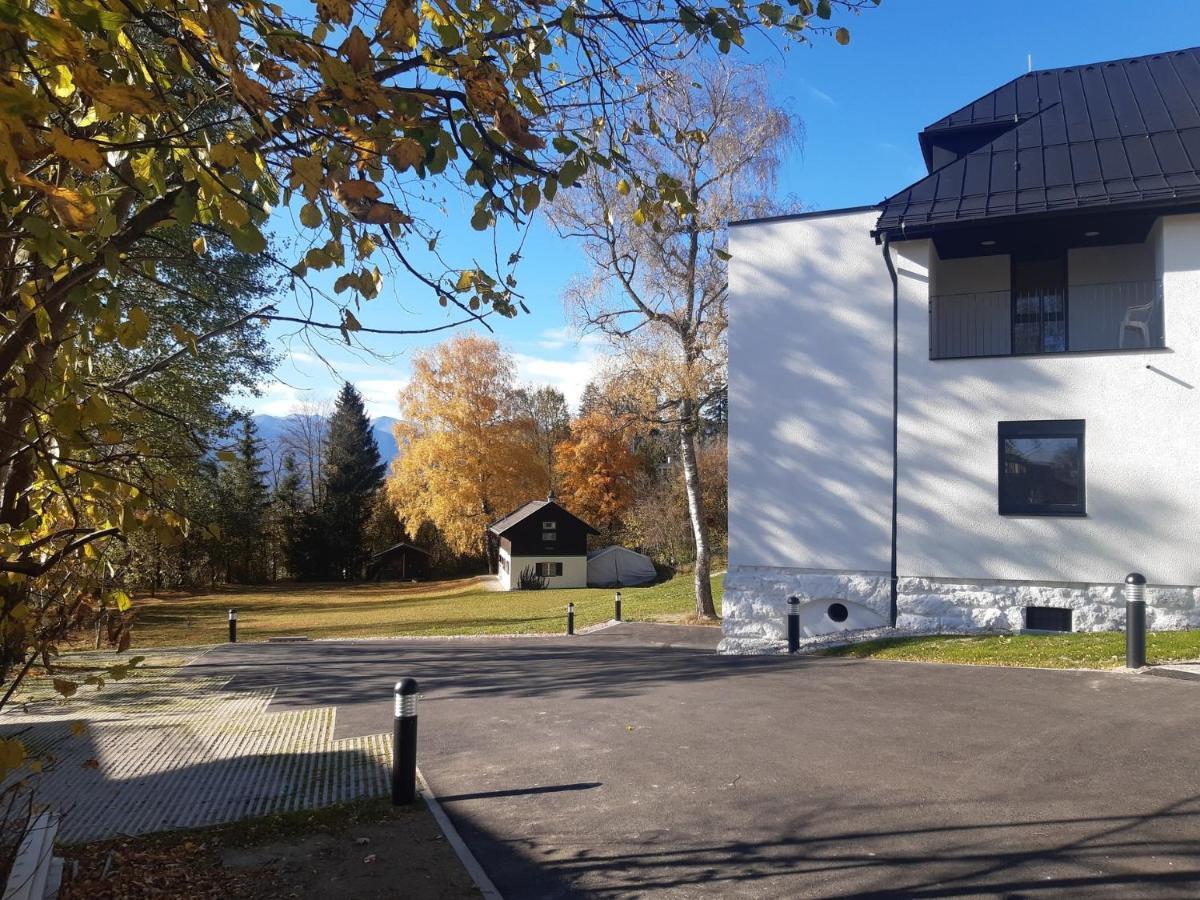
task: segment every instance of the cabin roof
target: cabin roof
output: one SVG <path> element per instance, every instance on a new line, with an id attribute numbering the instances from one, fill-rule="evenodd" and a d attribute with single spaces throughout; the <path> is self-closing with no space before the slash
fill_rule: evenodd
<path id="1" fill-rule="evenodd" d="M 975 146 L 884 201 L 876 231 L 895 239 L 923 236 L 938 228 L 1008 217 L 1106 207 L 1176 206 L 1200 202 L 1200 47 L 1103 62 L 1035 71 L 1022 75 L 929 125 L 919 136 L 928 167 L 932 165 L 932 147 L 944 136 L 967 136 L 965 147 Z"/>
<path id="2" fill-rule="evenodd" d="M 412 550 L 427 556 L 431 556 L 431 551 L 408 542 L 400 542 L 391 546 L 372 555 L 371 559 L 376 559 L 387 555 L 399 550 L 407 549 Z"/>
<path id="3" fill-rule="evenodd" d="M 600 534 L 597 530 L 571 513 L 553 499 L 529 501 L 491 525 L 488 530 L 497 535 L 501 535 L 533 514 L 550 506 L 579 523 L 584 529 L 593 534 Z"/>

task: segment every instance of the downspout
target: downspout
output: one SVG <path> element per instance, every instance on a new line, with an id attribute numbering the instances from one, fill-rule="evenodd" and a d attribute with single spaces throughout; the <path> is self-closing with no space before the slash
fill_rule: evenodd
<path id="1" fill-rule="evenodd" d="M 890 252 L 890 242 L 886 232 L 883 237 L 882 252 L 892 284 L 893 317 L 892 380 L 893 395 L 892 402 L 892 468 L 891 491 L 890 546 L 890 625 L 895 628 L 898 617 L 897 527 L 898 489 L 898 399 L 899 363 L 898 320 L 899 311 L 898 280 L 896 271 Z"/>

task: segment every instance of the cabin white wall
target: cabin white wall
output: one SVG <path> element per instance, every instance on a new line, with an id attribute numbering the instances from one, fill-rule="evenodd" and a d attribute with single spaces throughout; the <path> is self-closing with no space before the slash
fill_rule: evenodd
<path id="1" fill-rule="evenodd" d="M 499 558 L 498 579 L 501 585 L 504 590 L 510 590 L 514 587 L 516 575 L 515 577 L 512 570 L 512 560 L 508 551 L 502 545 L 499 549 Z"/>
<path id="2" fill-rule="evenodd" d="M 510 577 L 507 589 L 511 590 L 519 588 L 520 573 L 527 567 L 534 566 L 538 563 L 553 563 L 558 562 L 563 564 L 563 575 L 547 577 L 547 588 L 578 588 L 587 586 L 587 556 L 530 556 L 528 557 L 510 557 Z"/>

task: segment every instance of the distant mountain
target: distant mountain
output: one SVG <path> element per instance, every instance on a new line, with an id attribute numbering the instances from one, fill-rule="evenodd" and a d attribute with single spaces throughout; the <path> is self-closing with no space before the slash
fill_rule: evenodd
<path id="1" fill-rule="evenodd" d="M 266 446 L 277 449 L 282 447 L 289 423 L 290 416 L 277 416 L 265 414 L 258 414 L 253 417 L 260 438 Z M 395 417 L 382 416 L 372 419 L 372 428 L 382 459 L 389 464 L 398 454 L 398 448 L 393 433 L 393 427 L 398 421 Z"/>
<path id="2" fill-rule="evenodd" d="M 393 429 L 399 420 L 389 416 L 382 416 L 372 420 L 372 427 L 381 456 L 385 462 L 390 463 L 399 453 Z"/>

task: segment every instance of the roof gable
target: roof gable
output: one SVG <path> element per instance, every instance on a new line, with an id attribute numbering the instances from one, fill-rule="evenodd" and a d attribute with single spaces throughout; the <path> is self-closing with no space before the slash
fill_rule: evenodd
<path id="1" fill-rule="evenodd" d="M 372 555 L 371 559 L 376 559 L 390 554 L 397 551 L 405 549 L 415 551 L 426 556 L 431 556 L 431 552 L 427 549 L 405 541 L 401 541 Z"/>
<path id="2" fill-rule="evenodd" d="M 928 161 L 942 161 L 928 175 L 884 201 L 876 230 L 911 237 L 941 225 L 1068 209 L 1200 199 L 1200 47 L 1103 63 L 1028 73 L 942 118 L 923 131 L 920 139 Z M 977 146 L 968 140 L 957 154 L 952 138 L 974 130 L 985 139 Z"/>
<path id="3" fill-rule="evenodd" d="M 572 520 L 588 532 L 592 534 L 600 534 L 597 530 L 568 511 L 554 500 L 543 500 L 539 501 L 529 501 L 490 526 L 488 531 L 500 536 L 507 532 L 533 514 L 551 508 L 557 514 Z"/>

